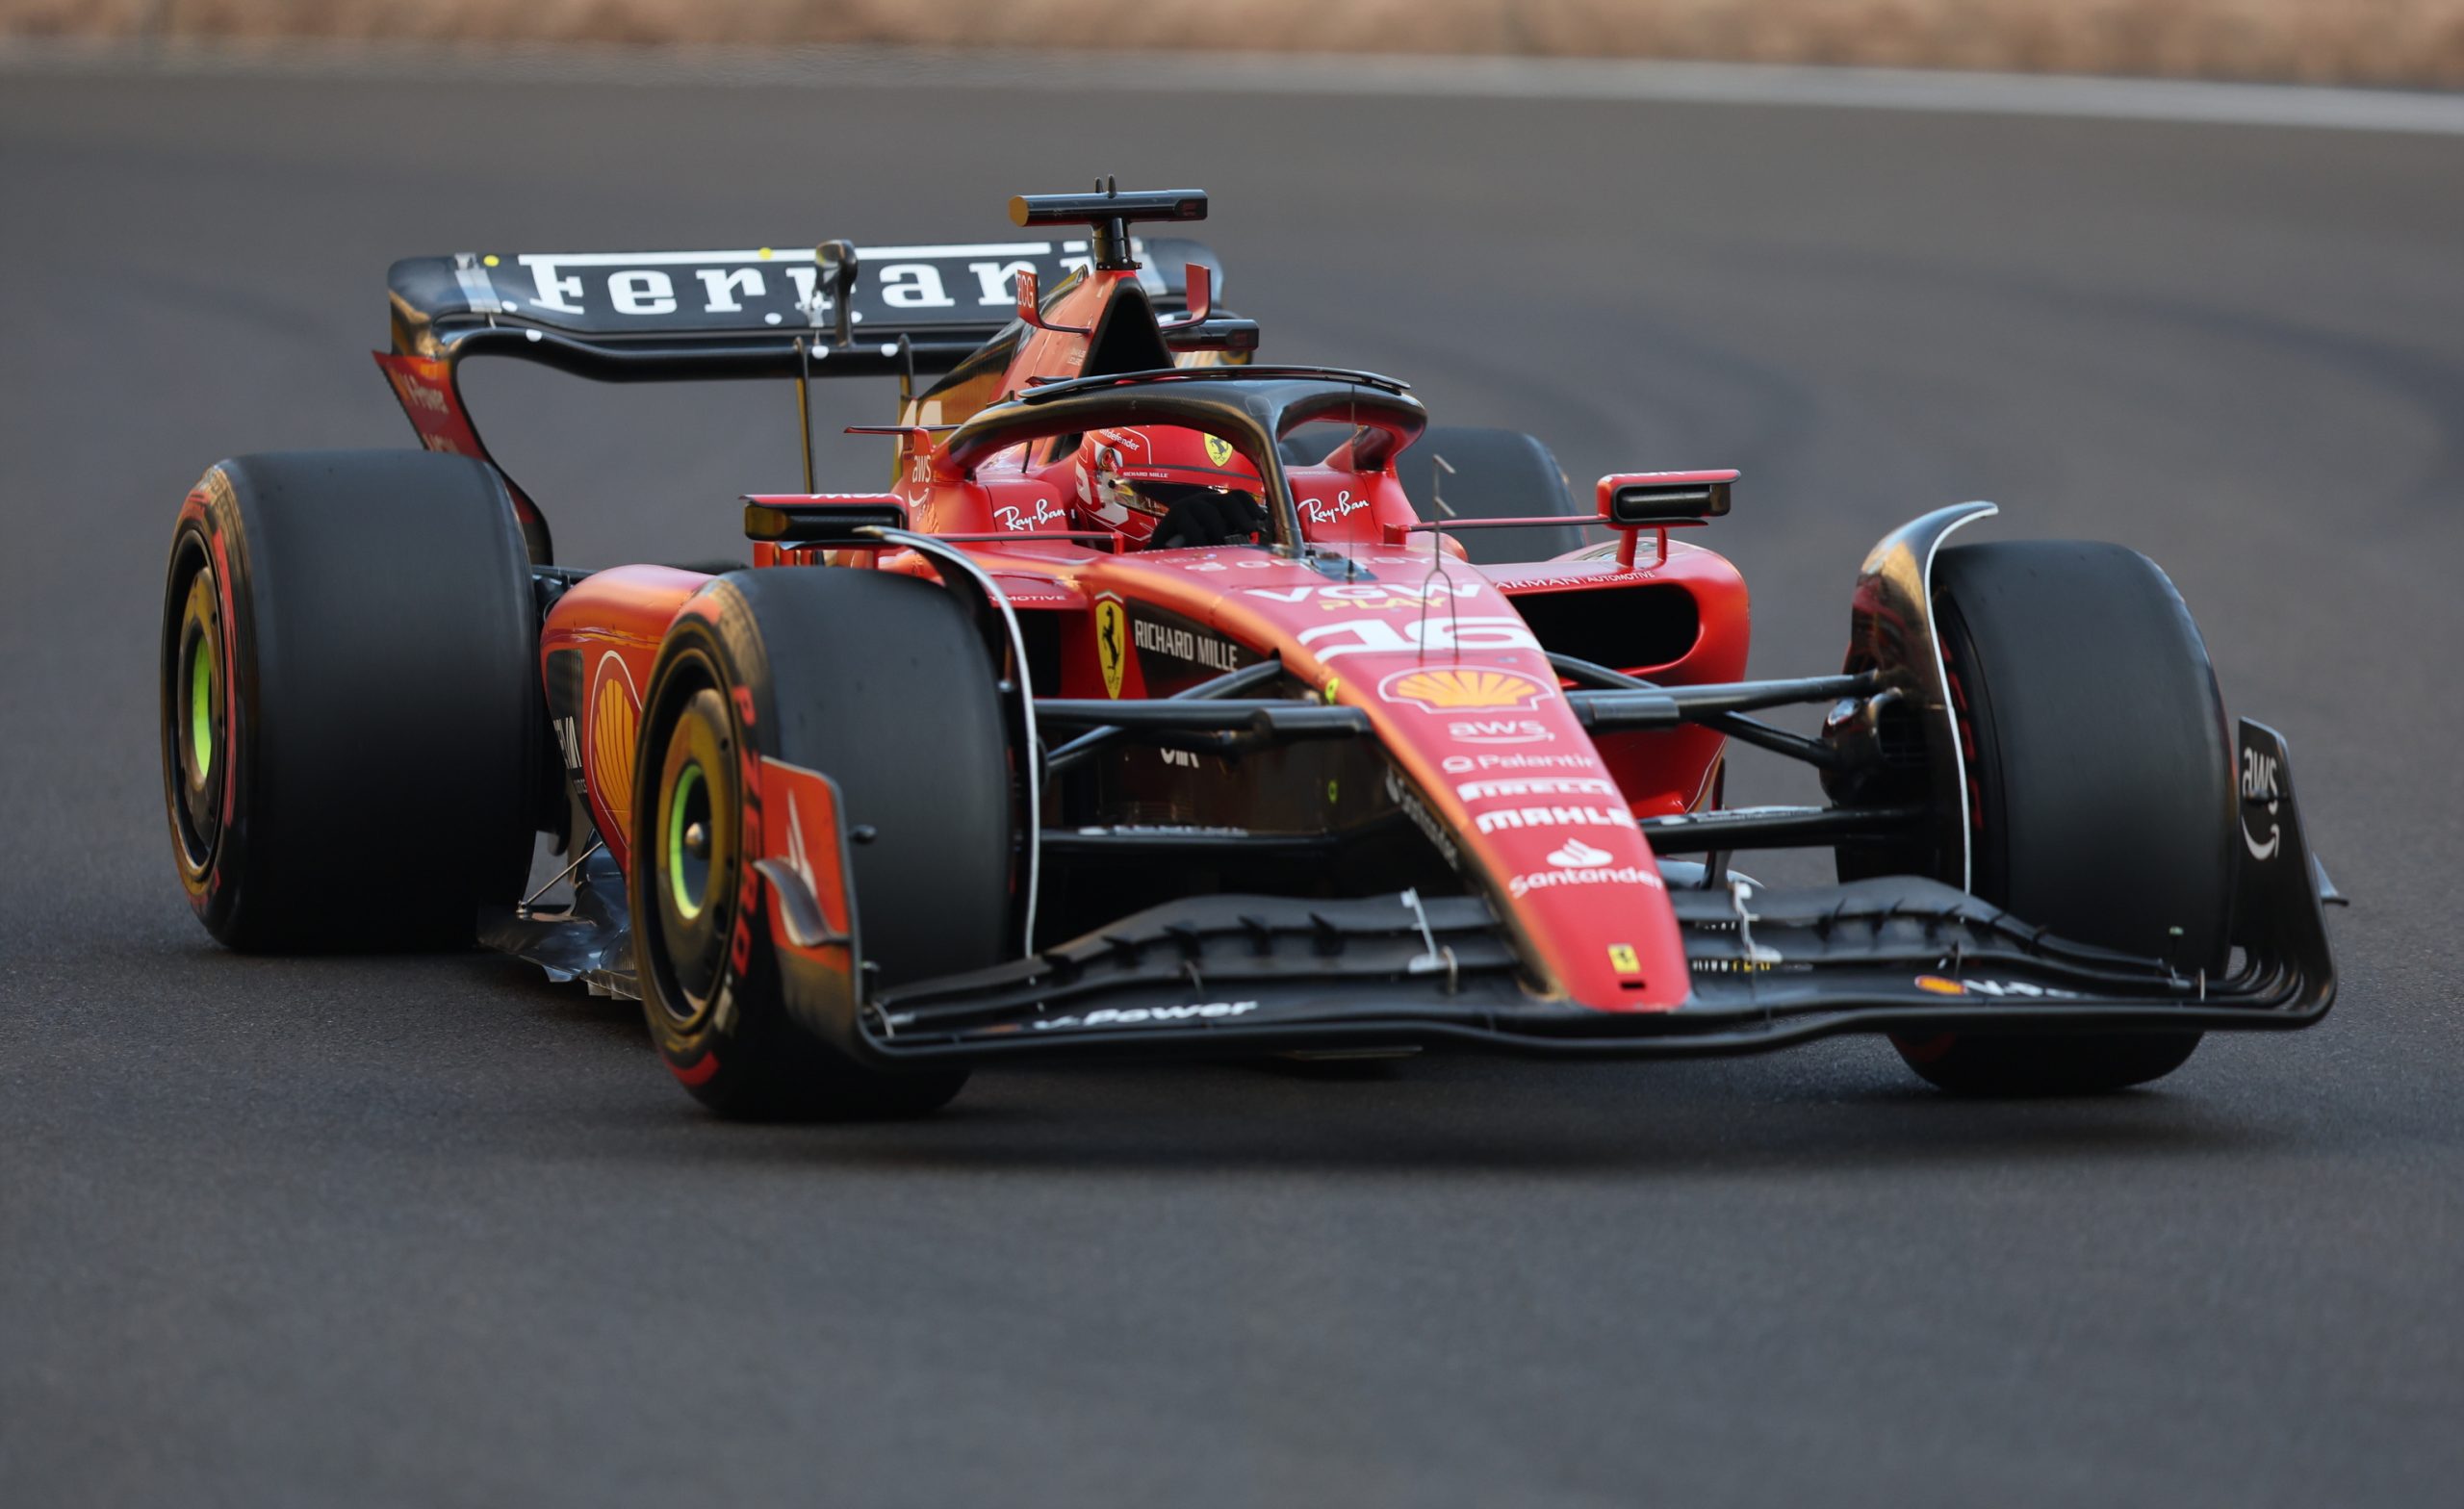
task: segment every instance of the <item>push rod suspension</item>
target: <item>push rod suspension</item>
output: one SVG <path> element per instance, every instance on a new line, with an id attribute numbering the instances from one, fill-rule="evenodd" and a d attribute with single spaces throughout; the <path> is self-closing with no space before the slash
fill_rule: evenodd
<path id="1" fill-rule="evenodd" d="M 1569 701 L 1586 727 L 1596 732 L 1664 730 L 1696 722 L 1745 742 L 1821 768 L 1837 768 L 1841 757 L 1830 747 L 1743 716 L 1745 710 L 1825 702 L 1869 694 L 1879 684 L 1871 673 L 1687 686 L 1662 686 L 1578 657 L 1552 652 L 1548 659 L 1560 674 L 1588 687 L 1569 693 Z"/>
<path id="2" fill-rule="evenodd" d="M 1275 681 L 1284 672 L 1279 659 L 1273 658 L 1220 676 L 1160 701 L 1166 703 L 1217 700 L 1237 697 Z M 1126 731 L 1116 720 L 1093 728 L 1050 752 L 1044 762 L 1046 776 L 1057 774 L 1084 760 Z M 1108 703 L 1108 712 L 1142 705 L 1135 703 Z M 1038 710 L 1040 718 L 1047 703 L 1040 701 Z"/>

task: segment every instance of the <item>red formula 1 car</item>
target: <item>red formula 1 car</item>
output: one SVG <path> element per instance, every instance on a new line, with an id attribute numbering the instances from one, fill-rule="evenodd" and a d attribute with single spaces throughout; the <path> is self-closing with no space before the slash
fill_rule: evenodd
<path id="1" fill-rule="evenodd" d="M 1203 193 L 1104 192 L 1014 199 L 1022 240 L 966 246 L 416 258 L 393 268 L 394 350 L 378 356 L 426 450 L 244 456 L 210 470 L 179 514 L 165 602 L 163 757 L 180 877 L 215 936 L 261 950 L 483 942 L 642 1003 L 666 1066 L 704 1102 L 732 1114 L 889 1114 L 941 1105 L 972 1067 L 1013 1055 L 1376 1054 L 1460 1046 L 1543 1055 L 1674 1055 L 1759 1050 L 1845 1030 L 1886 1033 L 1924 1078 L 1962 1091 L 2081 1091 L 2152 1080 L 2182 1063 L 2205 1030 L 2306 1026 L 2330 1005 L 2333 968 L 2281 739 L 2225 715 L 2200 637 L 2165 575 L 2119 547 L 2054 542 L 1945 544 L 1991 504 L 1940 508 L 1885 537 L 1858 572 L 1838 674 L 1748 681 L 1746 587 L 1727 559 L 1672 536 L 1727 513 L 1734 473 L 1645 471 L 1603 477 L 1580 514 L 1544 447 L 1502 430 L 1434 430 L 1405 384 L 1363 371 L 1256 365 L 1257 325 L 1214 307 L 1219 269 L 1194 243 L 1132 238 L 1135 223 L 1202 218 Z M 487 458 L 455 384 L 459 360 L 489 351 L 603 379 L 754 378 L 897 377 L 903 396 L 887 490 L 748 498 L 749 570 L 558 566 L 540 509 Z M 1732 740 L 1815 765 L 1827 806 L 1726 808 L 1719 796 Z M 1765 889 L 1730 867 L 1739 850 L 1830 850 L 1836 883 Z M 560 839 L 571 901 L 525 896 L 537 832 Z M 1817 738 L 1754 717 L 1791 703 L 1828 708 Z"/>

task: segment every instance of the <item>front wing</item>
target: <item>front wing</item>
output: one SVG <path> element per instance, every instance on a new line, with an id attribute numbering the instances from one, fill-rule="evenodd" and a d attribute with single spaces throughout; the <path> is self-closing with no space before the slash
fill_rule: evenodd
<path id="1" fill-rule="evenodd" d="M 1784 890 L 1721 884 L 1669 886 L 1693 978 L 1689 999 L 1678 1010 L 1604 1011 L 1532 993 L 1506 915 L 1482 897 L 1399 894 L 1335 901 L 1222 894 L 1171 901 L 1012 965 L 904 985 L 865 1000 L 844 986 L 810 996 L 805 1023 L 855 1058 L 885 1069 L 988 1061 L 1014 1057 L 1151 1057 L 1464 1048 L 1539 1056 L 1693 1056 L 1765 1051 L 1838 1033 L 2208 1031 L 2301 1028 L 2324 1016 L 2336 990 L 2318 868 L 2302 834 L 2280 738 L 2246 720 L 2241 728 L 2243 833 L 2230 965 L 2224 973 L 2073 944 L 1948 885 L 1906 876 Z M 484 941 L 609 993 L 637 995 L 620 876 L 603 860 L 586 866 L 570 911 L 501 918 L 482 930 Z"/>
<path id="2" fill-rule="evenodd" d="M 2242 725 L 2244 831 L 2230 964 L 2225 974 L 2069 943 L 1944 883 L 1905 876 L 1782 891 L 1742 884 L 1670 887 L 1693 976 L 1691 997 L 1676 1010 L 1615 1012 L 1540 999 L 1527 991 L 1508 919 L 1480 897 L 1390 896 L 1336 901 L 1226 895 L 1174 901 L 1017 964 L 888 991 L 828 1028 L 846 1049 L 882 1066 L 1036 1055 L 1208 1055 L 1259 1051 L 1353 1051 L 1466 1046 L 1534 1055 L 1676 1056 L 1762 1051 L 1842 1032 L 2236 1030 L 2307 1027 L 2326 1012 L 2336 988 L 2316 865 L 2300 831 L 2280 738 L 2262 725 Z"/>

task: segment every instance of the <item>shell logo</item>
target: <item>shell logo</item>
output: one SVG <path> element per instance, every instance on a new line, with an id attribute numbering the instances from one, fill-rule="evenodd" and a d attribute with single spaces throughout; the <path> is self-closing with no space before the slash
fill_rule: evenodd
<path id="1" fill-rule="evenodd" d="M 1498 710 L 1528 707 L 1537 702 L 1545 689 L 1537 679 L 1514 672 L 1483 668 L 1452 667 L 1407 670 L 1388 677 L 1377 685 L 1380 698 L 1389 702 L 1405 702 L 1431 712 Z"/>
<path id="2" fill-rule="evenodd" d="M 628 671 L 612 652 L 603 658 L 591 694 L 589 761 L 591 782 L 619 831 L 619 837 L 629 845 L 639 711 Z"/>

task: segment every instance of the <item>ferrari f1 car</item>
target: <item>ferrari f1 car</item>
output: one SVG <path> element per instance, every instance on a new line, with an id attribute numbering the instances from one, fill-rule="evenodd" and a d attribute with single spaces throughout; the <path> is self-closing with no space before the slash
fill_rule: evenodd
<path id="1" fill-rule="evenodd" d="M 973 1068 L 1023 1056 L 1374 1055 L 1454 1048 L 1552 1056 L 1675 1056 L 1763 1050 L 1845 1031 L 1886 1034 L 1920 1076 L 1957 1092 L 2088 1092 L 2149 1081 L 2180 1065 L 2206 1031 L 2305 1027 L 2329 1009 L 2335 975 L 2283 740 L 2256 722 L 2228 722 L 2200 635 L 2158 567 L 2109 544 L 1947 542 L 1995 510 L 1978 501 L 1930 511 L 1884 537 L 1855 574 L 1844 662 L 1835 674 L 1749 680 L 1746 587 L 1726 558 L 1676 537 L 1729 512 L 1733 471 L 1642 471 L 1601 477 L 1580 509 L 1541 444 L 1502 430 L 1435 429 L 1406 384 L 1372 372 L 1258 363 L 1258 325 L 1217 307 L 1220 267 L 1204 247 L 1133 230 L 1204 217 L 1204 194 L 1099 191 L 1013 200 L 1020 239 L 974 245 L 419 258 L 392 268 L 393 349 L 378 356 L 424 450 L 247 455 L 214 466 L 184 501 L 171 549 L 162 645 L 163 765 L 179 877 L 207 930 L 232 947 L 281 952 L 483 942 L 598 990 L 639 999 L 667 1068 L 728 1115 L 883 1115 L 940 1106 Z M 543 512 L 490 458 L 461 400 L 459 362 L 485 352 L 606 380 L 745 378 L 794 386 L 807 490 L 742 499 L 749 568 L 561 565 Z M 867 374 L 901 386 L 886 488 L 827 494 L 810 479 L 813 384 Z M 1726 752 L 1741 744 L 1815 766 L 1825 806 L 1732 807 L 1721 801 Z M 1744 852 L 1828 850 L 1836 882 L 1765 888 L 1732 866 Z M 1824 709 L 1815 736 L 1755 716 L 1790 705 Z M 565 861 L 549 886 L 529 887 L 540 833 Z"/>

